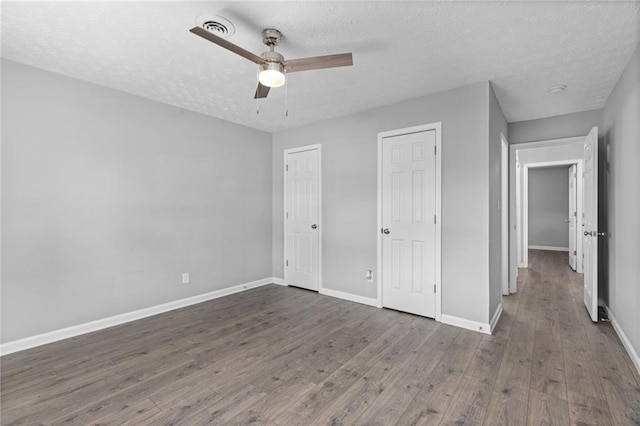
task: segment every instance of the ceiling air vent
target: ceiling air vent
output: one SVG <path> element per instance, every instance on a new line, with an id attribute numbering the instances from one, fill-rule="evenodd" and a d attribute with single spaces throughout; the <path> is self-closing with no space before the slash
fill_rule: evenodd
<path id="1" fill-rule="evenodd" d="M 235 28 L 233 24 L 227 19 L 223 17 L 215 15 L 201 15 L 196 20 L 196 25 L 201 27 L 210 32 L 220 37 L 225 38 L 229 37 L 235 33 Z"/>

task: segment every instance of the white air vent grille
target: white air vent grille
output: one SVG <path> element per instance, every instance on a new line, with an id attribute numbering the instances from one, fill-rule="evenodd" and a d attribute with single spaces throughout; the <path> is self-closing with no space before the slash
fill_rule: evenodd
<path id="1" fill-rule="evenodd" d="M 214 15 L 201 15 L 196 20 L 196 25 L 201 27 L 210 32 L 220 37 L 226 38 L 229 37 L 235 33 L 235 28 L 231 22 L 227 19 L 223 17 Z"/>

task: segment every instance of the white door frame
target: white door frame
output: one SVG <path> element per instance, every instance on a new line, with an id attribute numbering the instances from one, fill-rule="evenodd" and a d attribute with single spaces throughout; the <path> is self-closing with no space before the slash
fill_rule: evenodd
<path id="1" fill-rule="evenodd" d="M 435 244 L 435 276 L 436 294 L 435 321 L 441 321 L 442 309 L 441 304 L 442 300 L 441 269 L 441 226 L 442 221 L 441 210 L 441 151 L 441 122 L 432 123 L 378 133 L 378 154 L 377 177 L 377 227 L 376 231 L 377 239 L 377 288 L 376 303 L 378 307 L 382 308 L 382 235 L 380 231 L 382 227 L 382 146 L 384 138 L 389 137 L 434 130 L 435 132 L 436 156 L 435 171 L 436 175 L 435 180 L 435 207 L 436 215 Z"/>
<path id="2" fill-rule="evenodd" d="M 500 175 L 501 185 L 500 205 L 501 221 L 501 272 L 502 294 L 509 295 L 509 223 L 508 184 L 509 176 L 508 172 L 509 164 L 509 145 L 507 140 L 504 135 L 500 132 L 501 142 L 501 171 Z"/>
<path id="3" fill-rule="evenodd" d="M 567 160 L 551 161 L 532 163 L 527 163 L 523 165 L 523 174 L 524 184 L 522 188 L 522 198 L 523 202 L 522 215 L 522 240 L 523 257 L 525 265 L 528 265 L 528 238 L 529 224 L 528 217 L 529 195 L 528 179 L 529 169 L 534 168 L 540 168 L 558 166 L 568 166 L 577 165 L 577 175 L 582 177 L 583 167 L 583 159 L 575 159 L 573 160 Z M 577 210 L 576 233 L 582 229 L 582 218 L 583 208 L 582 204 L 583 194 L 583 187 L 582 180 L 578 178 L 577 187 L 577 196 L 576 203 Z M 582 238 L 577 238 L 576 242 L 577 260 L 576 264 L 577 266 L 576 272 L 582 273 L 583 269 L 582 248 Z"/>
<path id="4" fill-rule="evenodd" d="M 514 144 L 510 144 L 509 149 L 509 214 L 510 220 L 513 225 L 509 227 L 510 255 L 509 288 L 510 293 L 517 293 L 517 284 L 518 268 L 523 267 L 528 267 L 528 259 L 527 250 L 523 250 L 523 213 L 524 207 L 522 191 L 523 187 L 528 188 L 527 182 L 523 181 L 528 177 L 528 173 L 523 173 L 524 165 L 519 157 L 519 153 L 534 148 L 538 149 L 551 148 L 574 145 L 583 145 L 586 136 L 580 136 L 578 137 L 562 138 L 549 140 Z M 583 158 L 576 158 L 574 162 L 576 164 Z M 522 261 L 525 255 L 527 255 L 526 263 Z"/>
<path id="5" fill-rule="evenodd" d="M 286 278 L 286 260 L 288 259 L 289 247 L 287 235 L 288 228 L 287 224 L 288 222 L 286 217 L 287 211 L 287 201 L 288 194 L 286 169 L 287 165 L 287 156 L 294 153 L 314 150 L 318 150 L 318 239 L 318 293 L 323 289 L 322 270 L 322 234 L 323 230 L 322 217 L 322 165 L 321 144 L 314 144 L 305 146 L 287 149 L 284 150 L 283 164 L 284 184 L 284 211 L 283 215 L 284 225 L 284 250 L 283 269 L 285 278 Z M 285 279 L 283 284 L 288 285 Z"/>

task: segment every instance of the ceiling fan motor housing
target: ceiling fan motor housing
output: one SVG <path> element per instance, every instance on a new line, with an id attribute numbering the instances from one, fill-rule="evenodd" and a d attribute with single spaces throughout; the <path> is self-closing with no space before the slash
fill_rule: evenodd
<path id="1" fill-rule="evenodd" d="M 281 32 L 275 29 L 268 28 L 263 30 L 262 35 L 262 39 L 264 44 L 272 48 L 279 44 L 282 36 Z"/>

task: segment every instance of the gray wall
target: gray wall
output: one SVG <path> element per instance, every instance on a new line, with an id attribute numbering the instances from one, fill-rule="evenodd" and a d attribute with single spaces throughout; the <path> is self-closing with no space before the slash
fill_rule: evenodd
<path id="1" fill-rule="evenodd" d="M 529 175 L 528 179 L 529 191 L 528 221 L 529 227 L 529 245 L 568 248 L 569 243 L 568 224 L 564 222 L 569 216 L 568 210 L 569 206 L 568 166 L 540 168 L 529 169 Z"/>
<path id="2" fill-rule="evenodd" d="M 271 135 L 42 70 L 2 60 L 2 342 L 6 342 L 271 276 Z M 181 285 L 181 272 L 191 273 L 191 284 Z"/>
<path id="3" fill-rule="evenodd" d="M 602 116 L 602 110 L 598 109 L 540 119 L 518 122 L 509 123 L 509 143 L 513 144 L 518 143 L 530 142 L 581 136 L 586 136 L 593 126 L 601 126 Z"/>
<path id="4" fill-rule="evenodd" d="M 479 83 L 340 118 L 308 125 L 274 134 L 273 141 L 273 276 L 283 277 L 283 149 L 322 143 L 323 287 L 370 298 L 376 298 L 376 284 L 365 282 L 365 270 L 372 269 L 376 277 L 377 201 L 377 132 L 442 121 L 442 313 L 485 323 L 489 320 L 489 151 L 488 147 L 489 83 Z M 468 215 L 470 210 L 474 214 L 471 221 Z"/>
<path id="5" fill-rule="evenodd" d="M 508 205 L 498 207 L 501 194 L 501 132 L 508 139 L 508 125 L 492 87 L 489 86 L 489 209 L 489 225 L 490 229 L 489 244 L 490 301 L 490 317 L 491 319 L 502 299 L 501 274 L 501 266 L 502 258 L 501 254 L 502 244 L 501 209 L 504 208 L 508 209 Z"/>
<path id="6" fill-rule="evenodd" d="M 603 132 L 606 143 L 610 146 L 609 181 L 608 201 L 609 211 L 609 281 L 608 290 L 602 294 L 612 313 L 634 348 L 636 353 L 640 355 L 640 230 L 638 215 L 640 211 L 640 191 L 638 187 L 640 183 L 640 132 L 640 47 L 638 47 L 621 77 L 617 83 L 604 108 Z"/>

